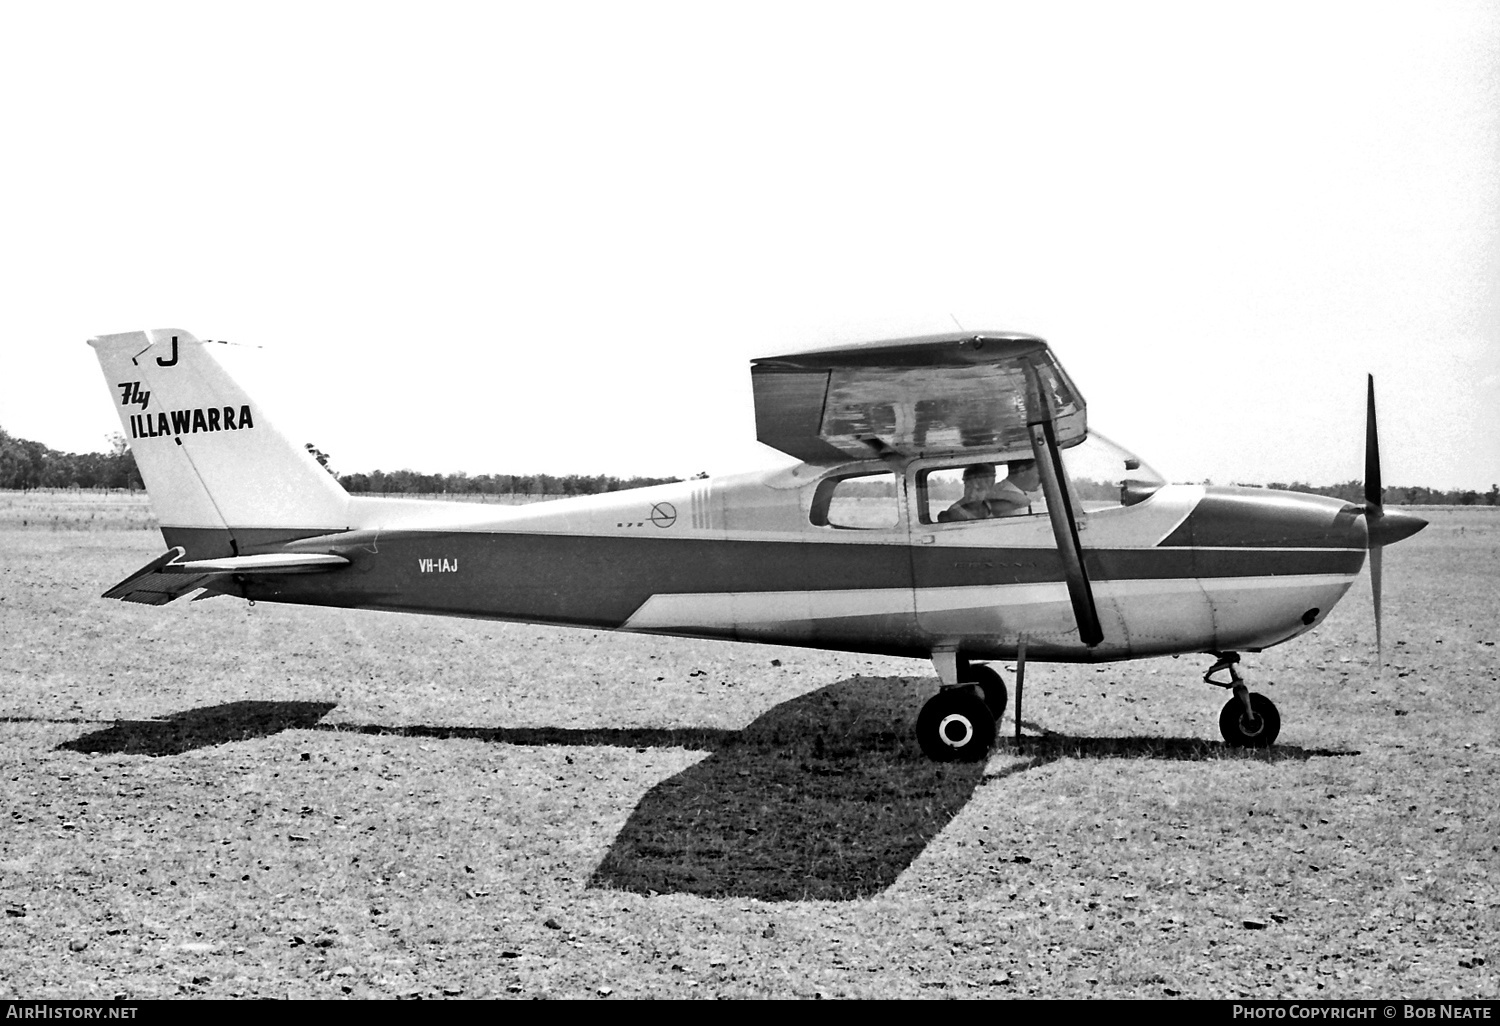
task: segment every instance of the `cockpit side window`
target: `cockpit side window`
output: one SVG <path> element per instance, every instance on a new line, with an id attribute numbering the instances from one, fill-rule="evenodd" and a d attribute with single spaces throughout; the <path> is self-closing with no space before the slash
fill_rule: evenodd
<path id="1" fill-rule="evenodd" d="M 926 524 L 958 523 L 1046 513 L 1046 505 L 1034 460 L 1018 458 L 1005 462 L 979 462 L 919 471 L 916 479 L 920 522 Z"/>

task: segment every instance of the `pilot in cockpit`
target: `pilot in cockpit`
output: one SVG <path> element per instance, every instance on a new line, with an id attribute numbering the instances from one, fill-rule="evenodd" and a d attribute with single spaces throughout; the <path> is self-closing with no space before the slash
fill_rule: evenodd
<path id="1" fill-rule="evenodd" d="M 1008 465 L 1009 475 L 997 484 L 995 480 L 995 467 L 990 464 L 977 464 L 969 466 L 964 473 L 964 496 L 950 508 L 939 514 L 939 522 L 952 522 L 994 518 L 1030 513 L 1032 504 L 1032 494 L 1040 488 L 1040 477 L 1034 460 L 1017 460 Z"/>

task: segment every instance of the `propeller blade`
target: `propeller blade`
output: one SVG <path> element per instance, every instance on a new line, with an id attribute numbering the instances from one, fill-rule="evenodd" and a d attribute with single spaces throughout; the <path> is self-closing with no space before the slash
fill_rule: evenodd
<path id="1" fill-rule="evenodd" d="M 1381 473 L 1375 395 L 1372 373 L 1367 375 L 1367 406 L 1364 481 L 1365 510 L 1368 533 L 1368 547 L 1377 644 L 1377 677 L 1383 674 L 1383 647 L 1381 605 L 1382 567 L 1382 549 L 1377 528 L 1384 518 L 1383 501 L 1383 483 Z"/>
<path id="2" fill-rule="evenodd" d="M 1367 386 L 1367 414 L 1364 491 L 1368 550 L 1377 641 L 1377 674 L 1383 669 L 1382 608 L 1382 563 L 1384 546 L 1400 541 L 1427 526 L 1427 520 L 1405 512 L 1397 511 L 1386 512 L 1383 507 L 1383 484 L 1380 461 L 1373 374 L 1369 374 Z"/>
<path id="3" fill-rule="evenodd" d="M 1383 510 L 1383 484 L 1381 474 L 1373 373 L 1368 376 L 1367 393 L 1367 415 L 1364 481 L 1364 492 L 1368 510 L 1374 515 L 1379 516 Z"/>
<path id="4" fill-rule="evenodd" d="M 1372 545 L 1369 550 L 1369 558 L 1377 642 L 1377 675 L 1382 674 L 1383 668 L 1382 607 L 1381 603 L 1382 585 L 1382 560 L 1383 548 L 1378 545 Z"/>

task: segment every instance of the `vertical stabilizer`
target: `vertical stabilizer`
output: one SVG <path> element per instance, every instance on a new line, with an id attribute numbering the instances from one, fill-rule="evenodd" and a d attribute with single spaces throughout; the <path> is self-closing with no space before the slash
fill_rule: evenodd
<path id="1" fill-rule="evenodd" d="M 245 552 L 287 538 L 344 529 L 347 525 L 348 494 L 311 454 L 279 432 L 262 409 L 221 366 L 212 353 L 215 342 L 203 342 L 177 328 L 101 336 L 90 340 L 100 359 L 109 391 L 168 544 L 184 546 L 192 557 Z"/>

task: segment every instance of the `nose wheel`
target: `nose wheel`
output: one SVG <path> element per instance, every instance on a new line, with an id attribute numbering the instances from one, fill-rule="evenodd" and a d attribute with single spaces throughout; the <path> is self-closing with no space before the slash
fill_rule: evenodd
<path id="1" fill-rule="evenodd" d="M 1217 661 L 1204 677 L 1205 682 L 1232 690 L 1233 694 L 1221 711 L 1219 722 L 1221 733 L 1228 744 L 1235 747 L 1268 748 L 1275 742 L 1280 726 L 1279 714 L 1273 702 L 1265 695 L 1249 691 L 1238 668 L 1239 655 L 1231 652 L 1219 654 Z M 1228 681 L 1214 679 L 1214 674 L 1227 671 L 1229 675 Z"/>
<path id="2" fill-rule="evenodd" d="M 1227 743 L 1235 747 L 1266 748 L 1273 744 L 1279 732 L 1280 723 L 1279 714 L 1273 702 L 1262 694 L 1247 692 L 1249 711 L 1245 702 L 1238 696 L 1231 697 L 1222 709 L 1219 722 L 1222 735 Z"/>

